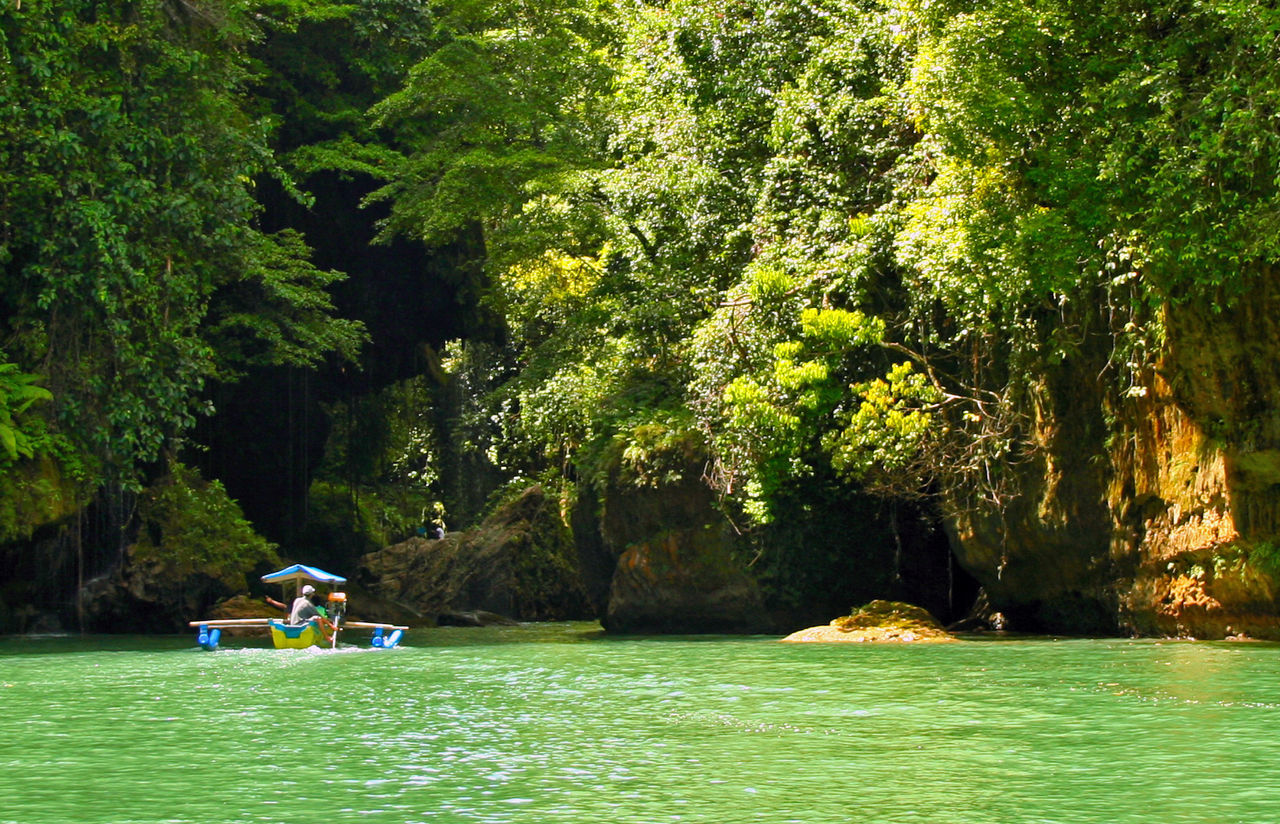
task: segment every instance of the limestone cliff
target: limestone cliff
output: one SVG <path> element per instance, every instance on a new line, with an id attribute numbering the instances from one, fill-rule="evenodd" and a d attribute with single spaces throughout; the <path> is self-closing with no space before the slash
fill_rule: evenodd
<path id="1" fill-rule="evenodd" d="M 750 530 L 734 528 L 704 478 L 709 452 L 697 434 L 650 427 L 638 427 L 624 446 L 605 455 L 597 484 L 580 484 L 572 523 L 586 585 L 604 625 L 611 631 L 637 633 L 788 632 L 825 619 L 852 604 L 885 597 L 921 603 L 951 620 L 973 600 L 970 578 L 952 567 L 950 548 L 932 516 L 914 503 L 878 500 L 833 476 L 810 476 L 775 497 L 775 521 Z"/>
<path id="2" fill-rule="evenodd" d="M 598 493 L 593 487 L 580 490 L 579 504 L 574 513 L 574 531 L 588 587 L 605 627 L 611 631 L 637 633 L 759 632 L 769 628 L 759 586 L 736 555 L 734 539 L 715 507 L 713 495 L 702 479 L 703 453 L 695 438 L 674 436 L 665 431 L 655 438 L 656 430 L 647 433 L 651 440 L 644 449 L 614 450 L 606 457 L 604 477 Z M 637 440 L 647 437 L 645 432 L 636 432 Z"/>
<path id="3" fill-rule="evenodd" d="M 1159 320 L 1165 334 L 1161 353 L 1131 392 L 1122 393 L 1107 373 L 1105 347 L 1050 370 L 1034 389 L 1033 460 L 1019 469 L 1019 496 L 1002 512 L 952 495 L 947 505 L 957 557 L 985 587 L 994 607 L 1010 617 L 1016 628 L 1038 631 L 1113 632 L 1217 638 L 1242 633 L 1261 638 L 1280 638 L 1280 542 L 1280 359 L 1280 288 L 1267 277 L 1247 299 L 1224 311 L 1192 303 L 1166 306 Z"/>

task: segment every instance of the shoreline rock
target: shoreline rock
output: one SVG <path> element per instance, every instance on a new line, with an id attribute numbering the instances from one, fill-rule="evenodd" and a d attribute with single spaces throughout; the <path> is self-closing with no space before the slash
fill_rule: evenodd
<path id="1" fill-rule="evenodd" d="M 938 621 L 924 609 L 905 603 L 876 600 L 869 603 L 851 615 L 835 619 L 827 625 L 812 627 L 795 632 L 783 638 L 781 642 L 896 643 L 948 643 L 960 640 L 945 630 Z"/>
<path id="2" fill-rule="evenodd" d="M 559 514 L 558 503 L 535 484 L 497 510 L 481 524 L 464 532 L 450 532 L 439 540 L 414 537 L 363 556 L 356 575 L 372 596 L 410 611 L 432 623 L 475 626 L 510 621 L 574 620 L 594 615 L 582 586 L 572 539 Z"/>

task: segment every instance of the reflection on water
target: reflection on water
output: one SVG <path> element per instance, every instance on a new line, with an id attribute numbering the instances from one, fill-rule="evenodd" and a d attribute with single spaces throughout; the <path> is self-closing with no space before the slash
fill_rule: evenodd
<path id="1" fill-rule="evenodd" d="M 257 647 L 202 653 L 186 639 L 7 639 L 0 645 L 0 823 L 246 822 L 537 822 L 691 822 L 1005 824 L 1016 822 L 1194 822 L 1198 824 L 1280 822 L 1280 645 L 1135 641 L 986 641 L 918 647 L 783 645 L 772 639 L 611 639 L 586 624 L 518 628 L 419 630 L 399 650 L 281 651 Z"/>

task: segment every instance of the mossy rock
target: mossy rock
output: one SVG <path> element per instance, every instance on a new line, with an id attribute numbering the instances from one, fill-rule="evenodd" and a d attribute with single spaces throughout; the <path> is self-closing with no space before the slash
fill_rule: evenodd
<path id="1" fill-rule="evenodd" d="M 282 617 L 282 611 L 269 605 L 265 600 L 242 595 L 238 595 L 222 601 L 217 604 L 210 610 L 209 614 L 212 619 L 238 619 L 272 617 Z"/>
<path id="2" fill-rule="evenodd" d="M 953 642 L 957 638 L 947 632 L 929 612 L 917 606 L 894 601 L 874 600 L 850 615 L 833 620 L 828 625 L 813 627 L 793 633 L 782 640 L 789 642 L 917 643 Z"/>
<path id="3" fill-rule="evenodd" d="M 733 554 L 732 539 L 722 528 L 708 526 L 695 529 L 673 530 L 629 547 L 619 560 L 613 578 L 609 602 L 602 624 L 611 633 L 756 633 L 769 631 L 770 625 L 756 581 Z"/>
<path id="4" fill-rule="evenodd" d="M 284 618 L 283 611 L 271 606 L 265 600 L 242 595 L 238 595 L 219 602 L 209 612 L 210 619 Z M 233 637 L 265 637 L 266 631 L 261 625 L 248 627 L 225 627 L 222 634 Z"/>
<path id="5" fill-rule="evenodd" d="M 33 460 L 22 460 L 9 466 L 0 475 L 0 544 L 26 542 L 39 528 L 70 520 L 90 497 L 89 490 L 68 477 L 59 464 L 51 458 L 44 457 Z"/>
<path id="6" fill-rule="evenodd" d="M 485 611 L 524 621 L 578 620 L 592 615 L 579 575 L 571 536 L 560 518 L 557 500 L 547 496 L 541 486 L 534 486 L 501 507 L 480 525 L 468 531 L 448 533 L 441 541 L 415 537 L 364 556 L 358 574 L 374 597 L 400 605 L 434 622 L 438 617 Z"/>

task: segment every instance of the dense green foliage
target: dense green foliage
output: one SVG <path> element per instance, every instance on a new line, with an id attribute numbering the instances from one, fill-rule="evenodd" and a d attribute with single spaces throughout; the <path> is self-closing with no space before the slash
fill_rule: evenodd
<path id="1" fill-rule="evenodd" d="M 1036 401 L 1028 385 L 1041 368 L 1076 354 L 1083 324 L 1110 325 L 1117 353 L 1112 374 L 1117 398 L 1142 394 L 1141 376 L 1161 345 L 1158 306 L 1170 300 L 1229 305 L 1275 261 L 1277 90 L 1274 12 L 1251 2 L 1174 2 L 1139 8 L 1125 3 L 863 3 L 846 0 L 621 3 L 599 12 L 615 33 L 599 41 L 615 77 L 591 156 L 562 155 L 540 175 L 520 174 L 524 206 L 485 218 L 494 293 L 512 325 L 514 376 L 489 397 L 491 415 L 504 421 L 494 454 L 573 464 L 589 478 L 603 451 L 590 445 L 618 438 L 637 443 L 646 424 L 698 428 L 711 446 L 709 477 L 733 509 L 766 522 L 779 491 L 832 468 L 854 482 L 896 497 L 939 488 L 1003 503 L 1008 467 L 1028 452 L 1027 425 Z M 579 224 L 570 235 L 531 230 L 529 217 L 551 211 Z M 392 187 L 402 208 L 433 209 L 432 201 Z M 585 120 L 564 115 L 563 128 L 581 128 Z M 564 162 L 579 161 L 578 175 L 565 175 Z"/>
<path id="2" fill-rule="evenodd" d="M 146 490 L 139 505 L 140 533 L 134 552 L 137 560 L 158 565 L 179 581 L 194 575 L 202 575 L 214 579 L 231 591 L 243 591 L 247 585 L 247 575 L 260 566 L 277 564 L 276 547 L 255 534 L 236 503 L 229 499 L 221 483 L 205 481 L 191 468 L 174 461 L 169 464 L 168 473 Z"/>
<path id="3" fill-rule="evenodd" d="M 136 484 L 194 425 L 205 386 L 269 364 L 311 369 L 333 356 L 354 359 L 365 335 L 360 323 L 336 318 L 330 290 L 343 275 L 313 266 L 307 238 L 292 227 L 258 228 L 262 188 L 309 203 L 308 183 L 345 180 L 379 219 L 382 238 L 471 251 L 455 275 L 505 327 L 495 340 L 455 342 L 444 362 L 457 390 L 446 434 L 424 409 L 447 398 L 418 379 L 328 405 L 331 439 L 314 498 L 363 545 L 393 538 L 439 510 L 444 455 L 468 454 L 468 476 L 494 489 L 509 481 L 599 482 L 619 459 L 641 467 L 654 444 L 696 444 L 725 514 L 739 528 L 767 524 L 812 488 L 829 500 L 836 486 L 904 498 L 941 490 L 1003 504 L 1009 467 L 1032 449 L 1026 428 L 1037 407 L 1032 377 L 1078 354 L 1087 328 L 1104 330 L 1115 352 L 1105 371 L 1118 404 L 1137 394 L 1162 343 L 1159 307 L 1173 301 L 1229 308 L 1280 258 L 1280 13 L 1255 0 L 969 2 L 965 0 L 637 0 L 273 2 L 269 0 L 22 0 L 0 8 L 0 319 L 0 471 L 51 455 L 83 482 Z"/>
<path id="4" fill-rule="evenodd" d="M 441 506 L 438 489 L 439 457 L 434 450 L 439 440 L 432 414 L 433 400 L 425 379 L 419 378 L 325 407 L 331 424 L 324 460 L 310 486 L 308 504 L 310 515 L 305 543 L 316 562 L 337 563 L 400 541 L 441 524 Z"/>
<path id="5" fill-rule="evenodd" d="M 38 385 L 39 376 L 20 372 L 14 363 L 0 363 L 0 445 L 3 449 L 0 458 L 15 461 L 20 457 L 33 458 L 38 442 L 38 435 L 31 430 L 39 425 L 38 419 L 29 423 L 27 412 L 34 403 L 51 400 L 52 396 L 48 390 Z"/>
<path id="6" fill-rule="evenodd" d="M 30 0 L 0 9 L 0 266 L 4 279 L 4 347 L 19 369 L 40 373 L 52 398 L 52 432 L 59 454 L 84 478 L 138 483 L 166 445 L 183 436 L 202 409 L 201 389 L 209 379 L 232 377 L 238 368 L 256 362 L 309 364 L 333 351 L 350 357 L 362 340 L 359 325 L 331 319 L 324 289 L 335 276 L 313 268 L 296 236 L 266 234 L 254 228 L 253 177 L 275 169 L 267 144 L 269 123 L 255 118 L 244 92 L 250 73 L 244 47 L 258 35 L 250 9 L 239 3 L 130 2 L 102 3 L 85 0 Z"/>

